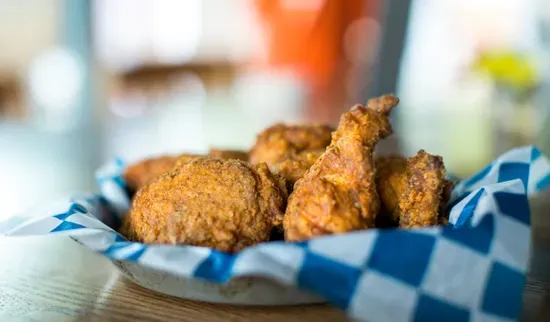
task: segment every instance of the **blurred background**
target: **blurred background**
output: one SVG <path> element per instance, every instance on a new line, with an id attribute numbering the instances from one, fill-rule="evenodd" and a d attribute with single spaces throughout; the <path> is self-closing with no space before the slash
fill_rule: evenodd
<path id="1" fill-rule="evenodd" d="M 395 92 L 402 101 L 392 120 L 396 135 L 380 146 L 382 150 L 410 155 L 421 148 L 444 157 L 447 168 L 460 177 L 468 176 L 511 147 L 533 143 L 550 152 L 550 84 L 550 2 L 545 0 L 255 0 L 18 0 L 0 0 L 0 219 L 62 194 L 81 191 L 96 191 L 93 171 L 115 155 L 131 161 L 158 153 L 203 152 L 212 147 L 248 149 L 259 131 L 275 122 L 337 122 L 340 114 L 353 104 L 383 93 Z"/>

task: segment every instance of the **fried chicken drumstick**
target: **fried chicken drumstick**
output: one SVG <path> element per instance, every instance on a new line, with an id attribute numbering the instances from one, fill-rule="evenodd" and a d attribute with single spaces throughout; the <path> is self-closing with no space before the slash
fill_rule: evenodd
<path id="1" fill-rule="evenodd" d="M 288 193 L 284 178 L 271 173 L 265 164 L 254 166 L 240 160 L 224 160 L 217 158 L 206 157 L 193 160 L 175 167 L 138 191 L 133 201 L 130 212 L 124 217 L 123 233 L 132 240 L 148 243 L 184 244 L 209 247 L 226 252 L 235 252 L 245 247 L 269 240 L 271 231 L 277 226 L 281 226 Z"/>
<path id="2" fill-rule="evenodd" d="M 268 128 L 258 135 L 256 142 L 249 153 L 251 163 L 255 164 L 263 162 L 267 163 L 271 171 L 282 175 L 292 185 L 305 174 L 305 173 L 322 154 L 331 141 L 331 135 L 333 128 L 326 125 L 294 125 L 276 124 Z"/>
<path id="3" fill-rule="evenodd" d="M 375 183 L 375 168 L 373 156 L 374 148 L 377 142 L 393 132 L 388 119 L 389 113 L 398 103 L 398 98 L 391 95 L 385 95 L 368 101 L 367 106 L 357 105 L 343 115 L 330 145 L 322 155 L 295 185 L 294 190 L 289 199 L 284 221 L 285 239 L 291 241 L 302 240 L 321 235 L 371 228 L 375 226 L 375 219 L 379 211 L 380 203 Z"/>
<path id="4" fill-rule="evenodd" d="M 398 156 L 381 157 L 376 159 L 377 177 L 377 185 L 386 216 L 389 216 L 389 220 L 404 228 L 431 226 L 440 223 L 444 223 L 443 208 L 450 195 L 453 183 L 445 179 L 445 168 L 441 157 L 429 154 L 421 149 L 416 155 L 408 159 Z"/>

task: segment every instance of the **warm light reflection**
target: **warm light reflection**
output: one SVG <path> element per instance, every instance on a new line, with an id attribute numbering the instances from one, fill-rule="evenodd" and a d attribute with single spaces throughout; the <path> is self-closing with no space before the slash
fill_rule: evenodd
<path id="1" fill-rule="evenodd" d="M 148 41 L 152 47 L 154 59 L 163 63 L 180 63 L 190 59 L 197 52 L 201 37 L 202 21 L 202 5 L 201 0 L 157 0 L 153 2 L 149 12 L 151 27 L 149 31 L 150 35 Z"/>
<path id="2" fill-rule="evenodd" d="M 143 63 L 179 63 L 187 61 L 195 55 L 201 41 L 203 17 L 202 8 L 204 4 L 199 0 L 160 0 L 156 1 L 138 0 L 127 0 L 117 1 L 99 0 L 94 2 L 94 22 L 96 46 L 100 60 L 108 67 L 115 70 L 123 70 L 131 68 Z"/>
<path id="3" fill-rule="evenodd" d="M 346 59 L 354 65 L 360 68 L 364 64 L 368 64 L 373 63 L 378 47 L 378 41 L 381 31 L 380 24 L 374 19 L 370 17 L 362 17 L 351 23 L 347 29 L 343 40 L 344 52 Z"/>

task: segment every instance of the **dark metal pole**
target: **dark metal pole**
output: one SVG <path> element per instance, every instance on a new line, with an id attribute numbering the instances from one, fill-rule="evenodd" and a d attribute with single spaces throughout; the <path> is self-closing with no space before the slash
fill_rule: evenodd
<path id="1" fill-rule="evenodd" d="M 380 20 L 381 28 L 381 36 L 376 61 L 374 66 L 366 66 L 367 69 L 365 73 L 367 79 L 361 82 L 367 82 L 367 86 L 361 86 L 360 98 L 362 102 L 366 102 L 369 98 L 388 93 L 396 93 L 399 75 L 409 21 L 409 17 L 412 0 L 381 0 L 381 16 Z M 393 135 L 378 144 L 377 149 L 377 153 L 384 154 L 390 154 L 399 152 L 400 148 L 399 135 Z M 395 127 L 395 119 L 397 117 L 393 112 L 392 121 Z"/>
<path id="2" fill-rule="evenodd" d="M 69 49 L 75 55 L 81 64 L 83 75 L 83 85 L 79 96 L 76 100 L 74 108 L 79 109 L 79 117 L 73 121 L 78 123 L 78 129 L 74 132 L 75 139 L 78 143 L 78 153 L 74 156 L 79 158 L 80 166 L 88 181 L 88 185 L 94 187 L 93 173 L 100 164 L 101 160 L 100 141 L 100 136 L 94 111 L 95 101 L 97 96 L 95 92 L 94 64 L 92 43 L 92 1 L 84 0 L 63 0 L 63 9 L 60 34 L 62 35 L 62 45 Z"/>
<path id="3" fill-rule="evenodd" d="M 76 103 L 82 114 L 81 124 L 85 126 L 89 126 L 92 119 L 92 102 L 93 98 L 92 91 L 93 82 L 92 80 L 93 66 L 91 30 L 91 2 L 86 0 L 64 0 L 64 13 L 61 28 L 61 32 L 63 45 L 69 48 L 77 57 L 82 64 L 84 82 L 81 94 Z"/>
<path id="4" fill-rule="evenodd" d="M 412 0 L 384 0 L 381 10 L 381 21 L 380 21 L 382 33 L 379 46 L 377 61 L 371 74 L 371 86 L 365 89 L 363 96 L 363 102 L 369 98 L 387 93 L 395 93 L 396 91 L 402 57 L 405 45 L 406 33 L 408 28 L 410 8 Z"/>

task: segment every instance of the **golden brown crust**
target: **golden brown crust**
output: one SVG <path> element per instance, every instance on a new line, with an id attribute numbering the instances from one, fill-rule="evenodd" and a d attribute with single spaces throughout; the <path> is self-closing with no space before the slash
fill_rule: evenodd
<path id="1" fill-rule="evenodd" d="M 123 177 L 127 186 L 134 191 L 145 185 L 156 178 L 156 177 L 172 168 L 179 156 L 170 156 L 166 155 L 164 156 L 154 157 L 140 161 L 129 166 L 124 170 Z"/>
<path id="2" fill-rule="evenodd" d="M 323 152 L 330 143 L 331 139 L 332 127 L 325 125 L 294 125 L 276 124 L 268 128 L 258 135 L 256 142 L 249 153 L 251 163 L 255 164 L 263 162 L 267 163 L 271 171 L 282 175 L 292 184 L 304 175 L 305 173 Z"/>
<path id="3" fill-rule="evenodd" d="M 284 179 L 270 172 L 265 164 L 254 166 L 240 160 L 224 160 L 205 156 L 180 165 L 165 173 L 148 185 L 139 190 L 134 199 L 124 227 L 126 233 L 138 241 L 148 243 L 186 244 L 209 247 L 228 252 L 234 252 L 251 245 L 269 240 L 271 230 L 282 222 L 287 193 Z"/>
<path id="4" fill-rule="evenodd" d="M 428 154 L 424 150 L 420 150 L 416 155 L 408 159 L 401 156 L 378 157 L 376 161 L 377 173 L 377 184 L 384 211 L 382 215 L 404 228 L 429 226 L 439 224 L 446 224 L 447 220 L 443 210 L 449 198 L 454 182 L 445 179 L 445 168 L 441 157 Z"/>
<path id="5" fill-rule="evenodd" d="M 224 159 L 234 159 L 244 161 L 248 161 L 249 157 L 248 152 L 239 150 L 228 150 L 213 148 L 212 147 L 209 151 L 208 155 L 210 156 L 219 158 Z"/>
<path id="6" fill-rule="evenodd" d="M 283 161 L 279 163 L 278 173 L 285 177 L 292 185 L 301 178 L 302 178 L 307 171 L 317 160 L 324 152 L 324 148 L 323 150 L 305 151 Z"/>
<path id="7" fill-rule="evenodd" d="M 180 167 L 194 160 L 206 157 L 207 156 L 202 155 L 190 154 L 182 154 L 178 156 L 177 156 L 172 166 L 169 170 L 171 170 L 175 167 Z M 158 174 L 157 177 L 164 173 L 165 172 Z M 167 172 L 169 171 L 164 171 Z"/>
<path id="8" fill-rule="evenodd" d="M 128 187 L 133 191 L 136 191 L 162 174 L 170 170 L 175 166 L 187 163 L 198 158 L 205 157 L 202 155 L 185 153 L 178 155 L 165 155 L 142 160 L 127 167 L 123 175 Z M 209 156 L 225 159 L 236 159 L 244 161 L 248 161 L 248 156 L 247 152 L 235 150 L 225 150 L 212 148 L 209 152 Z"/>
<path id="9" fill-rule="evenodd" d="M 384 210 L 382 213 L 383 216 L 389 216 L 389 220 L 398 224 L 400 215 L 399 204 L 400 199 L 406 188 L 408 173 L 406 157 L 398 156 L 388 156 L 376 158 L 376 172 L 377 186 L 382 206 Z"/>
<path id="10" fill-rule="evenodd" d="M 406 188 L 399 203 L 401 214 L 399 224 L 402 228 L 422 227 L 436 225 L 439 223 L 439 214 L 443 191 L 446 182 L 445 177 L 445 168 L 441 157 L 428 154 L 424 150 L 420 150 L 417 154 L 407 160 L 407 165 L 409 173 Z"/>
<path id="11" fill-rule="evenodd" d="M 348 112 L 343 114 L 338 127 L 333 136 L 332 141 L 326 151 L 294 186 L 294 191 L 290 196 L 284 220 L 285 238 L 291 241 L 301 240 L 325 234 L 340 233 L 374 227 L 376 217 L 379 211 L 379 199 L 375 182 L 375 170 L 373 156 L 374 147 L 379 140 L 391 134 L 392 130 L 388 118 L 389 111 L 398 104 L 398 99 L 390 94 L 369 101 L 366 108 L 360 105 L 356 105 Z"/>

